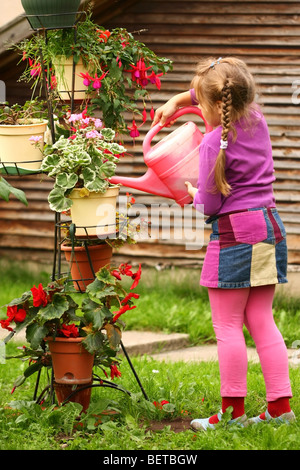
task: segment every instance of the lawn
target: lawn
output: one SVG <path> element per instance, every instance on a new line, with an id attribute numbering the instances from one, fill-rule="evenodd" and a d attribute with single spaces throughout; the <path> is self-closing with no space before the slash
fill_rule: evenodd
<path id="1" fill-rule="evenodd" d="M 145 400 L 126 360 L 121 363 L 122 376 L 115 381 L 131 394 L 100 387 L 93 389 L 91 403 L 88 413 L 79 419 L 78 405 L 70 403 L 59 409 L 49 406 L 44 409 L 32 402 L 36 376 L 31 377 L 11 395 L 12 383 L 21 372 L 23 365 L 18 359 L 6 360 L 0 367 L 0 436 L 0 450 L 58 450 L 149 451 L 162 450 L 166 453 L 181 450 L 193 452 L 204 450 L 299 450 L 300 434 L 299 422 L 288 425 L 269 424 L 244 428 L 227 427 L 225 422 L 220 423 L 217 430 L 195 434 L 187 425 L 193 417 L 205 417 L 216 412 L 220 407 L 219 388 L 219 374 L 217 362 L 201 363 L 168 363 L 155 361 L 146 355 L 131 358 L 149 399 Z M 189 333 L 192 344 L 211 343 L 214 339 L 206 290 L 198 287 L 199 271 L 176 269 L 160 271 L 144 268 L 139 288 L 140 297 L 137 308 L 126 313 L 127 329 Z M 34 269 L 28 266 L 1 262 L 0 305 L 4 304 L 35 284 L 48 281 L 51 270 Z M 275 317 L 289 348 L 300 337 L 300 302 L 296 299 L 277 297 L 274 306 Z M 246 401 L 246 412 L 249 417 L 265 410 L 265 389 L 259 364 L 250 363 L 248 371 L 248 395 Z M 299 388 L 300 384 L 299 365 L 295 364 L 290 370 L 294 395 L 292 406 L 295 413 L 300 416 Z M 6 353 L 11 356 L 17 352 L 17 343 L 8 343 Z M 169 402 L 160 409 L 152 403 L 164 401 Z M 251 346 L 251 339 L 247 337 L 247 342 Z"/>

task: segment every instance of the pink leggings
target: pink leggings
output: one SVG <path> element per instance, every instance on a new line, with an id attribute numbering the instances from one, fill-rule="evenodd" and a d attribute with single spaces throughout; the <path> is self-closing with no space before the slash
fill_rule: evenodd
<path id="1" fill-rule="evenodd" d="M 208 289 L 212 313 L 213 325 L 217 340 L 221 383 L 221 397 L 245 397 L 247 393 L 247 353 L 243 331 L 243 323 L 246 326 L 256 345 L 266 386 L 266 401 L 274 401 L 282 397 L 291 397 L 292 395 L 289 377 L 289 371 L 287 351 L 283 338 L 276 325 L 273 318 L 272 306 L 275 289 L 275 285 L 236 289 L 222 289 L 212 288 Z"/>

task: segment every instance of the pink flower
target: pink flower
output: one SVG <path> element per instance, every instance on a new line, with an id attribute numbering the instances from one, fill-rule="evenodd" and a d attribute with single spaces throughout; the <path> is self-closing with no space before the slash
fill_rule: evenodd
<path id="1" fill-rule="evenodd" d="M 96 130 L 91 130 L 86 133 L 86 138 L 93 138 L 102 137 L 102 134 L 100 133 Z"/>
<path id="2" fill-rule="evenodd" d="M 103 124 L 101 120 L 102 119 L 97 118 L 96 120 L 95 118 L 94 124 L 96 128 L 101 128 Z"/>
<path id="3" fill-rule="evenodd" d="M 68 120 L 70 122 L 76 122 L 82 120 L 83 116 L 82 117 L 82 113 L 78 113 L 80 114 L 71 114 L 71 115 Z"/>
<path id="4" fill-rule="evenodd" d="M 30 142 L 34 143 L 38 143 L 42 138 L 42 136 L 31 136 L 29 139 Z"/>

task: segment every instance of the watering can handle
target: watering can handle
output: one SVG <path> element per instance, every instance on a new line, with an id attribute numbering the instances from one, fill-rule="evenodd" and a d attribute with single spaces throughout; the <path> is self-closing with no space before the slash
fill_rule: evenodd
<path id="1" fill-rule="evenodd" d="M 196 114 L 202 118 L 204 122 L 205 126 L 206 132 L 210 132 L 213 128 L 207 124 L 200 109 L 196 106 L 189 106 L 181 108 L 177 111 L 169 118 L 167 120 L 164 126 L 162 126 L 158 123 L 149 131 L 145 137 L 143 144 L 143 152 L 145 156 L 151 149 L 151 142 L 153 138 L 162 128 L 166 126 L 171 122 L 175 120 L 179 117 L 185 114 Z"/>

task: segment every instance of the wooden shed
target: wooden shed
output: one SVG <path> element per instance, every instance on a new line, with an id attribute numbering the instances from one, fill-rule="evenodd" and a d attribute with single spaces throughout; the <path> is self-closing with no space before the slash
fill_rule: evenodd
<path id="1" fill-rule="evenodd" d="M 258 99 L 268 122 L 272 141 L 276 175 L 274 187 L 278 208 L 287 230 L 289 253 L 289 274 L 298 272 L 300 265 L 300 117 L 299 113 L 300 93 L 300 3 L 290 0 L 269 2 L 257 0 L 220 1 L 188 0 L 94 0 L 94 21 L 108 29 L 115 27 L 125 27 L 159 55 L 173 59 L 174 70 L 163 77 L 161 91 L 153 88 L 152 97 L 154 109 L 176 93 L 188 89 L 198 58 L 205 56 L 224 57 L 234 55 L 246 61 L 256 79 L 259 93 Z M 51 260 L 53 248 L 53 232 L 54 214 L 48 209 L 47 198 L 52 182 L 48 178 L 28 177 L 10 178 L 10 182 L 25 191 L 29 202 L 27 209 L 14 199 L 8 204 L 0 201 L 0 252 L 7 254 L 12 258 L 37 259 L 41 255 L 44 262 Z M 176 220 L 182 220 L 183 210 L 178 206 L 171 218 L 172 228 L 169 237 L 159 236 L 123 248 L 116 256 L 152 265 L 168 265 L 201 266 L 209 233 L 207 228 L 204 232 L 204 247 L 200 249 L 187 249 L 187 239 L 175 237 Z M 26 19 L 18 17 L 0 29 L 0 79 L 5 81 L 7 88 L 7 99 L 11 102 L 19 102 L 30 95 L 29 89 L 17 82 L 21 69 L 16 66 L 17 58 L 11 51 L 4 51 L 3 40 L 20 40 L 30 33 Z M 143 160 L 142 141 L 150 126 L 149 122 L 141 128 L 141 135 L 134 144 L 127 138 L 125 144 L 129 154 L 119 167 L 119 173 L 137 177 L 144 174 L 146 168 Z M 173 205 L 173 201 L 139 191 L 124 188 L 124 192 L 129 191 L 136 198 L 136 202 L 150 208 L 155 203 L 163 213 L 163 204 Z M 195 228 L 195 214 L 189 211 L 191 234 Z"/>

